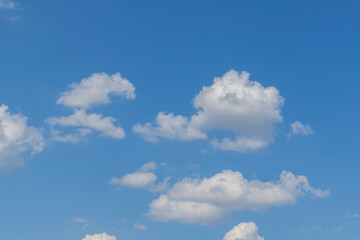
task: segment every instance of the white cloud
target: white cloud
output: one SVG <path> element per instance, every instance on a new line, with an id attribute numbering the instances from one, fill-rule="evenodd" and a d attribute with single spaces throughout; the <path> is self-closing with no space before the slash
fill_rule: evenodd
<path id="1" fill-rule="evenodd" d="M 57 100 L 57 104 L 62 104 L 68 107 L 73 108 L 89 108 L 95 105 L 106 104 L 110 103 L 109 95 L 113 95 L 122 96 L 129 99 L 135 99 L 135 87 L 126 79 L 121 77 L 120 73 L 116 73 L 111 76 L 105 73 L 95 73 L 88 78 L 84 78 L 80 83 L 75 83 L 75 82 L 70 85 L 71 90 L 62 93 L 60 98 Z"/>
<path id="2" fill-rule="evenodd" d="M 109 136 L 115 139 L 121 139 L 125 137 L 125 133 L 123 129 L 119 126 L 115 126 L 116 119 L 109 117 L 104 117 L 100 114 L 91 113 L 87 113 L 85 109 L 81 109 L 79 110 L 75 110 L 73 114 L 69 116 L 53 117 L 46 119 L 46 122 L 52 126 L 58 125 L 66 127 L 66 126 L 77 127 L 78 135 L 71 135 L 59 136 L 59 131 L 53 131 L 53 140 L 60 141 L 77 142 L 81 136 L 85 136 L 91 132 L 91 129 L 100 132 L 105 136 Z"/>
<path id="3" fill-rule="evenodd" d="M 241 223 L 238 225 L 234 227 L 228 232 L 225 235 L 223 239 L 224 240 L 264 240 L 264 238 L 260 236 L 259 235 L 257 231 L 258 231 L 258 228 L 254 222 L 250 222 L 246 223 Z"/>
<path id="4" fill-rule="evenodd" d="M 141 230 L 142 230 L 142 231 L 147 229 L 147 226 L 143 224 L 135 224 L 133 225 L 134 229 Z"/>
<path id="5" fill-rule="evenodd" d="M 153 170 L 155 170 L 156 166 L 155 162 L 150 162 L 145 164 L 141 167 L 135 172 L 127 174 L 120 178 L 115 177 L 110 180 L 108 184 L 111 184 L 130 187 L 137 188 L 146 188 L 151 191 L 156 192 L 160 192 L 164 191 L 168 188 L 168 184 L 169 178 L 165 178 L 162 182 L 156 184 L 157 177 L 154 173 Z"/>
<path id="6" fill-rule="evenodd" d="M 106 233 L 101 233 L 103 234 L 97 234 L 91 235 L 87 234 L 82 240 L 115 240 L 118 239 L 114 236 L 111 236 Z"/>
<path id="7" fill-rule="evenodd" d="M 160 112 L 156 118 L 155 124 L 147 123 L 143 125 L 137 124 L 133 127 L 133 131 L 140 134 L 145 140 L 153 142 L 158 141 L 158 138 L 175 139 L 183 141 L 208 138 L 207 133 L 213 130 L 222 130 L 231 132 L 235 140 L 229 138 L 217 139 L 213 139 L 212 144 L 213 146 L 223 150 L 229 150 L 245 152 L 258 149 L 264 147 L 273 140 L 273 126 L 275 123 L 282 122 L 281 110 L 284 100 L 280 95 L 278 90 L 274 87 L 263 87 L 260 83 L 249 80 L 249 74 L 246 72 L 239 73 L 232 70 L 219 78 L 215 78 L 213 84 L 208 87 L 204 87 L 194 98 L 193 105 L 198 111 L 195 115 L 188 117 Z"/>
<path id="8" fill-rule="evenodd" d="M 301 123 L 297 121 L 296 121 L 290 125 L 291 131 L 288 135 L 290 137 L 294 135 L 302 135 L 304 136 L 313 134 L 313 131 L 310 125 L 306 125 Z"/>
<path id="9" fill-rule="evenodd" d="M 16 3 L 14 1 L 10 0 L 0 0 L 0 10 L 1 8 L 10 9 L 14 9 L 16 5 Z"/>
<path id="10" fill-rule="evenodd" d="M 149 162 L 145 164 L 137 170 L 140 172 L 145 172 L 154 171 L 156 168 L 156 162 L 155 164 L 153 161 Z"/>
<path id="11" fill-rule="evenodd" d="M 25 153 L 29 153 L 33 155 L 42 151 L 45 145 L 44 139 L 42 134 L 40 130 L 34 127 L 27 125 L 27 117 L 20 114 L 11 114 L 8 110 L 8 106 L 2 104 L 0 107 L 0 169 L 10 169 L 16 167 L 24 166 L 25 164 L 22 155 Z"/>
<path id="12" fill-rule="evenodd" d="M 111 179 L 110 183 L 113 184 L 119 184 L 123 186 L 127 186 L 137 188 L 143 188 L 149 186 L 149 185 L 154 183 L 157 179 L 157 177 L 154 173 L 150 172 L 134 172 L 136 173 L 131 173 L 127 174 L 121 178 L 120 179 L 116 178 Z"/>
<path id="13" fill-rule="evenodd" d="M 161 195 L 158 199 L 154 200 L 150 205 L 150 209 L 147 215 L 154 220 L 166 222 L 173 221 L 177 221 L 192 224 L 211 225 L 215 223 L 213 222 L 223 221 L 229 218 L 230 216 L 229 212 L 221 208 L 211 204 L 207 203 L 201 203 L 193 201 L 182 201 L 172 200 L 166 195 Z"/>
<path id="14" fill-rule="evenodd" d="M 225 170 L 210 178 L 198 179 L 186 178 L 175 184 L 164 194 L 150 204 L 150 209 L 147 215 L 153 219 L 166 222 L 171 221 L 179 221 L 187 223 L 192 223 L 204 225 L 211 225 L 218 221 L 225 220 L 230 217 L 232 211 L 249 210 L 260 210 L 276 206 L 289 205 L 295 204 L 297 199 L 306 195 L 311 195 L 315 197 L 325 197 L 329 195 L 329 191 L 324 191 L 312 188 L 305 176 L 296 176 L 290 172 L 283 171 L 280 176 L 280 181 L 262 182 L 258 180 L 246 180 L 241 173 L 229 170 Z"/>
<path id="15" fill-rule="evenodd" d="M 116 124 L 116 119 L 112 117 L 104 117 L 100 114 L 94 113 L 88 113 L 88 109 L 96 105 L 106 104 L 110 103 L 109 95 L 115 95 L 124 97 L 128 99 L 135 99 L 135 87 L 126 79 L 121 77 L 120 73 L 116 73 L 111 76 L 105 73 L 95 73 L 88 78 L 84 78 L 80 83 L 72 83 L 70 86 L 71 89 L 61 94 L 61 97 L 57 100 L 57 104 L 62 104 L 73 109 L 74 113 L 72 115 L 68 116 L 53 117 L 46 119 L 46 122 L 51 125 L 52 140 L 55 141 L 66 142 L 70 142 L 74 143 L 79 141 L 85 136 L 89 134 L 94 130 L 99 132 L 104 136 L 108 136 L 117 139 L 123 139 L 125 136 L 125 130 Z M 53 128 L 58 125 L 64 127 L 76 127 L 76 134 L 63 134 L 58 130 Z"/>
<path id="16" fill-rule="evenodd" d="M 189 125 L 189 119 L 180 115 L 176 116 L 172 113 L 168 114 L 161 112 L 157 115 L 156 120 L 156 127 L 149 123 L 146 123 L 143 127 L 141 124 L 137 124 L 133 127 L 133 131 L 142 135 L 145 140 L 152 142 L 157 142 L 159 137 L 170 139 L 177 139 L 182 141 L 198 139 L 205 139 L 207 138 L 206 134 L 197 129 Z"/>

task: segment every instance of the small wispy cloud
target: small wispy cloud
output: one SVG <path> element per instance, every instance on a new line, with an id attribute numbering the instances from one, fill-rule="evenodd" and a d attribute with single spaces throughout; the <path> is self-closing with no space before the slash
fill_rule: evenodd
<path id="1" fill-rule="evenodd" d="M 331 231 L 335 232 L 339 232 L 343 230 L 345 228 L 343 226 L 339 226 L 335 228 Z"/>
<path id="2" fill-rule="evenodd" d="M 143 224 L 135 224 L 133 225 L 134 229 L 141 230 L 142 230 L 142 231 L 147 229 L 147 226 Z"/>
<path id="3" fill-rule="evenodd" d="M 322 226 L 318 225 L 314 226 L 308 229 L 300 229 L 292 230 L 289 232 L 293 233 L 306 234 L 313 232 L 318 232 L 323 231 L 324 228 Z"/>
<path id="4" fill-rule="evenodd" d="M 346 213 L 346 217 L 351 218 L 358 218 L 359 216 L 359 214 L 355 213 L 350 214 L 352 213 Z"/>
<path id="5" fill-rule="evenodd" d="M 15 1 L 9 0 L 0 0 L 0 10 L 1 8 L 8 9 L 14 9 L 16 7 L 17 3 L 13 2 Z"/>
<path id="6" fill-rule="evenodd" d="M 83 224 L 82 230 L 83 229 L 84 229 L 88 227 L 90 223 L 88 220 L 80 217 L 76 217 L 78 218 L 72 218 L 72 220 L 73 222 Z"/>
<path id="7" fill-rule="evenodd" d="M 200 167 L 200 165 L 195 163 L 189 163 L 189 165 L 188 163 L 186 167 L 191 170 L 199 169 Z"/>
<path id="8" fill-rule="evenodd" d="M 310 125 L 306 124 L 304 124 L 300 123 L 302 122 L 296 121 L 290 125 L 290 130 L 291 128 L 290 134 L 289 132 L 288 137 L 291 137 L 295 135 L 300 135 L 305 136 L 313 134 L 313 131 Z"/>
<path id="9" fill-rule="evenodd" d="M 9 16 L 5 17 L 5 20 L 9 22 L 16 22 L 20 20 L 22 18 L 18 15 L 13 15 L 15 16 Z"/>

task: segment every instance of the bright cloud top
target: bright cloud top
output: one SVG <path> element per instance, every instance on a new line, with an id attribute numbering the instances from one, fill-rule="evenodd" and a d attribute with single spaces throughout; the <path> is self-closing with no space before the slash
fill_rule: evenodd
<path id="1" fill-rule="evenodd" d="M 106 104 L 110 103 L 109 95 L 114 95 L 121 96 L 128 99 L 135 99 L 135 87 L 126 79 L 121 77 L 120 73 L 109 75 L 105 73 L 94 73 L 89 78 L 85 78 L 79 83 L 74 83 L 70 84 L 71 90 L 62 93 L 60 98 L 57 100 L 57 104 L 62 104 L 73 109 L 74 113 L 69 116 L 52 117 L 45 120 L 52 127 L 51 131 L 53 141 L 68 142 L 77 142 L 89 134 L 94 130 L 99 132 L 104 136 L 108 136 L 115 139 L 123 139 L 125 136 L 125 131 L 116 123 L 116 119 L 112 117 L 104 117 L 100 114 L 94 113 L 88 113 L 88 109 L 96 105 Z M 76 127 L 76 133 L 70 134 L 63 134 L 58 130 L 54 129 L 55 126 L 70 127 Z"/>
<path id="2" fill-rule="evenodd" d="M 0 169 L 10 169 L 15 167 L 19 167 L 25 165 L 22 155 L 24 153 L 29 153 L 33 155 L 42 151 L 45 145 L 44 139 L 42 134 L 40 130 L 33 127 L 27 125 L 27 117 L 20 114 L 11 114 L 8 110 L 8 106 L 2 104 L 0 107 Z"/>
<path id="3" fill-rule="evenodd" d="M 111 236 L 106 233 L 101 233 L 103 234 L 97 234 L 91 235 L 87 234 L 82 240 L 115 240 L 118 239 L 114 236 Z"/>
<path id="4" fill-rule="evenodd" d="M 306 195 L 311 195 L 317 197 L 326 197 L 330 192 L 312 188 L 305 176 L 296 176 L 290 172 L 283 171 L 280 176 L 280 181 L 262 182 L 258 180 L 246 180 L 241 173 L 229 170 L 225 170 L 209 178 L 200 179 L 186 178 L 175 184 L 164 194 L 150 204 L 150 209 L 147 215 L 155 220 L 167 222 L 170 221 L 178 221 L 192 224 L 211 225 L 218 221 L 222 221 L 228 219 L 231 215 L 231 211 L 248 210 L 260 210 L 276 206 L 296 204 L 297 199 Z"/>
<path id="5" fill-rule="evenodd" d="M 73 108 L 89 108 L 95 105 L 106 104 L 110 103 L 109 95 L 113 95 L 120 96 L 124 97 L 128 99 L 135 99 L 135 87 L 126 79 L 121 77 L 120 73 L 116 73 L 112 75 L 109 75 L 105 73 L 96 73 L 87 78 L 82 79 L 80 83 L 75 83 L 75 82 L 70 85 L 71 90 L 62 93 L 60 98 L 57 100 L 57 104 L 62 104 L 68 107 Z"/>
<path id="6" fill-rule="evenodd" d="M 160 191 L 165 191 L 168 187 L 168 182 L 169 178 L 164 179 L 163 182 L 156 184 L 157 177 L 154 173 L 153 170 L 155 170 L 156 166 L 155 162 L 150 162 L 145 164 L 135 172 L 127 174 L 120 178 L 115 177 L 110 180 L 109 183 L 111 184 L 130 187 L 137 188 L 146 188 L 151 191 L 162 192 Z"/>
<path id="7" fill-rule="evenodd" d="M 213 139 L 211 144 L 215 147 L 224 150 L 229 150 L 245 152 L 258 149 L 264 147 L 273 140 L 273 125 L 282 121 L 281 110 L 284 100 L 280 95 L 278 90 L 274 87 L 263 87 L 260 83 L 249 80 L 249 73 L 245 72 L 239 73 L 232 70 L 219 78 L 215 78 L 213 84 L 207 87 L 205 85 L 202 90 L 194 98 L 193 105 L 199 111 L 195 115 L 188 117 L 160 112 L 156 118 L 155 124 L 147 123 L 143 125 L 137 124 L 133 127 L 133 131 L 141 135 L 146 140 L 154 142 L 159 138 L 174 139 L 185 141 L 189 140 L 204 139 L 208 138 L 207 133 L 212 130 L 223 130 L 233 132 L 234 138 Z"/>
<path id="8" fill-rule="evenodd" d="M 1 8 L 10 9 L 14 9 L 16 5 L 16 3 L 14 1 L 8 0 L 0 0 L 0 10 Z"/>
<path id="9" fill-rule="evenodd" d="M 224 240 L 264 240 L 264 238 L 258 235 L 258 228 L 254 222 L 248 222 L 246 223 L 241 223 L 238 225 L 233 227 L 230 231 L 226 233 L 223 239 Z"/>
<path id="10" fill-rule="evenodd" d="M 297 121 L 296 121 L 290 125 L 291 131 L 288 135 L 290 137 L 294 135 L 302 135 L 304 136 L 313 134 L 313 131 L 310 125 L 302 124 L 301 122 Z"/>

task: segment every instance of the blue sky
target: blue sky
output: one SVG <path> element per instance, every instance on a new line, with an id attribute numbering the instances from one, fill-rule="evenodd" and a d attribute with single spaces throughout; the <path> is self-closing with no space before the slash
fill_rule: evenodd
<path id="1" fill-rule="evenodd" d="M 359 139 L 360 135 L 359 112 L 360 3 L 356 1 L 123 1 L 116 0 L 88 1 L 0 0 L 0 192 L 0 230 L 2 238 L 9 240 L 51 240 L 220 239 L 228 240 L 297 239 L 360 239 Z"/>

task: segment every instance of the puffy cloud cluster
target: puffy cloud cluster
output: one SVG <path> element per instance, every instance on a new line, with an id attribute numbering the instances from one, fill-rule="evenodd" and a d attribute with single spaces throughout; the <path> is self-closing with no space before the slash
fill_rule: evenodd
<path id="1" fill-rule="evenodd" d="M 24 153 L 29 153 L 33 155 L 42 151 L 45 145 L 44 139 L 42 134 L 40 130 L 34 127 L 27 125 L 27 117 L 20 114 L 11 114 L 8 110 L 8 106 L 2 104 L 0 107 L 0 169 L 10 169 L 15 167 L 19 167 L 25 165 L 22 155 Z"/>
<path id="2" fill-rule="evenodd" d="M 287 135 L 290 137 L 294 135 L 302 135 L 304 136 L 313 134 L 313 131 L 310 125 L 304 124 L 298 121 L 296 121 L 290 125 L 291 130 L 289 134 Z"/>
<path id="3" fill-rule="evenodd" d="M 278 90 L 274 87 L 263 87 L 260 83 L 249 80 L 249 74 L 246 72 L 239 73 L 232 70 L 219 78 L 215 78 L 213 84 L 207 87 L 205 85 L 202 90 L 194 98 L 193 105 L 198 111 L 195 115 L 188 117 L 160 112 L 156 118 L 155 124 L 147 123 L 143 125 L 137 124 L 133 127 L 133 131 L 139 134 L 146 140 L 154 142 L 161 138 L 183 140 L 187 140 L 204 139 L 208 138 L 207 133 L 212 130 L 221 130 L 231 132 L 233 136 L 220 139 L 213 139 L 211 144 L 215 147 L 224 150 L 229 150 L 245 152 L 258 149 L 264 147 L 273 140 L 274 124 L 282 121 L 281 110 L 284 100 L 280 95 Z"/>
<path id="4" fill-rule="evenodd" d="M 118 239 L 114 236 L 111 236 L 106 233 L 101 233 L 103 234 L 97 234 L 91 235 L 87 234 L 82 240 L 115 240 Z"/>
<path id="5" fill-rule="evenodd" d="M 157 176 L 152 172 L 156 169 L 156 165 L 154 162 L 150 162 L 145 164 L 135 172 L 127 174 L 120 178 L 115 177 L 110 180 L 109 182 L 110 184 L 124 186 L 136 188 L 146 188 L 151 191 L 162 192 L 160 191 L 165 191 L 168 187 L 168 182 L 169 178 L 164 179 L 163 182 L 156 184 Z"/>
<path id="6" fill-rule="evenodd" d="M 264 182 L 257 180 L 246 180 L 241 173 L 229 170 L 225 170 L 209 178 L 200 179 L 186 178 L 175 184 L 164 194 L 150 204 L 150 209 L 147 215 L 153 219 L 166 222 L 171 221 L 178 221 L 192 224 L 211 225 L 218 221 L 222 221 L 228 219 L 231 215 L 231 211 L 248 210 L 260 210 L 276 206 L 295 204 L 298 198 L 302 197 L 308 194 L 317 197 L 325 197 L 329 195 L 329 191 L 316 189 L 310 186 L 309 182 L 305 176 L 296 176 L 290 172 L 283 171 L 280 176 L 280 180 L 276 181 Z"/>
<path id="7" fill-rule="evenodd" d="M 104 136 L 108 136 L 117 139 L 121 139 L 125 137 L 125 130 L 116 124 L 116 119 L 109 117 L 104 117 L 100 114 L 94 113 L 88 113 L 87 110 L 97 105 L 106 104 L 110 103 L 110 96 L 112 95 L 121 96 L 128 99 L 135 99 L 135 87 L 126 79 L 121 77 L 120 73 L 109 75 L 105 73 L 96 73 L 87 78 L 82 79 L 80 83 L 72 83 L 70 86 L 71 89 L 61 94 L 61 97 L 57 100 L 57 104 L 62 104 L 70 108 L 75 112 L 69 116 L 52 117 L 45 120 L 51 126 L 76 127 L 76 133 L 72 134 L 61 134 L 59 130 L 52 129 L 52 137 L 54 141 L 67 142 L 77 142 L 83 137 L 89 134 L 94 130 L 99 132 Z"/>
<path id="8" fill-rule="evenodd" d="M 238 225 L 233 227 L 230 231 L 226 233 L 223 239 L 224 240 L 264 240 L 264 238 L 258 235 L 258 228 L 254 222 L 248 222 L 246 223 L 241 223 Z"/>

